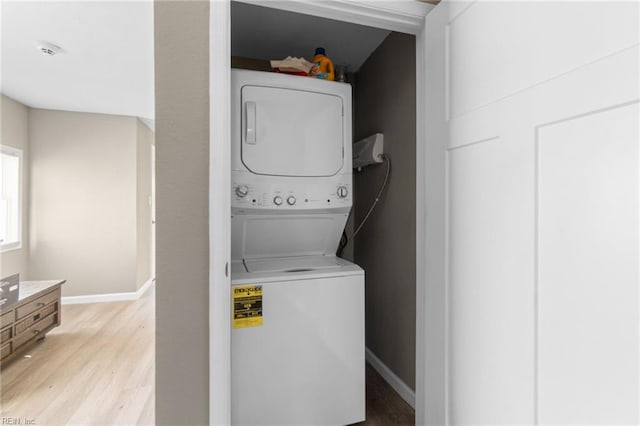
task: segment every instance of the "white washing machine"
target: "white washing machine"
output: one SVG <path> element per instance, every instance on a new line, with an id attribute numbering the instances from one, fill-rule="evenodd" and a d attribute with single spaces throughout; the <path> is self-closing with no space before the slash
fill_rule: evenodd
<path id="1" fill-rule="evenodd" d="M 346 84 L 272 73 L 232 70 L 232 275 L 232 424 L 240 425 L 344 425 L 365 420 L 364 273 L 358 266 L 334 256 L 352 204 L 351 107 L 351 87 Z"/>
<path id="2" fill-rule="evenodd" d="M 362 269 L 340 258 L 319 256 L 312 259 L 289 259 L 270 261 L 247 262 L 246 266 L 252 272 L 245 272 L 244 265 L 236 265 L 236 270 L 232 271 L 234 289 L 261 286 L 262 296 L 261 306 L 262 322 L 260 326 L 232 329 L 232 423 L 238 425 L 345 425 L 365 420 L 364 335 L 364 283 Z"/>

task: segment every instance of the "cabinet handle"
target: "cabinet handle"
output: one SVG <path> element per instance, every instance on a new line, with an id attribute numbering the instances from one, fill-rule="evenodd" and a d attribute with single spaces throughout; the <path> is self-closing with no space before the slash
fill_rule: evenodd
<path id="1" fill-rule="evenodd" d="M 37 329 L 36 329 L 34 330 L 33 331 L 34 334 L 38 334 L 42 331 Z"/>
<path id="2" fill-rule="evenodd" d="M 37 305 L 37 307 L 42 307 L 46 305 L 46 303 L 42 302 L 38 302 Z"/>

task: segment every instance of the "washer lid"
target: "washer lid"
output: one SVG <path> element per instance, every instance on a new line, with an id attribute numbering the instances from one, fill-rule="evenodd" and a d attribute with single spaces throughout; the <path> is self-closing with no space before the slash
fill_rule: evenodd
<path id="1" fill-rule="evenodd" d="M 268 272 L 284 272 L 288 273 L 316 271 L 321 270 L 335 268 L 343 265 L 344 262 L 340 262 L 339 258 L 332 256 L 300 256 L 302 257 L 277 258 L 273 259 L 245 260 L 244 262 L 246 270 L 251 273 Z"/>
<path id="2" fill-rule="evenodd" d="M 253 173 L 262 175 L 308 177 L 333 176 L 342 170 L 344 161 L 343 144 L 343 99 L 339 96 L 301 90 L 246 85 L 242 88 L 241 119 L 241 156 L 243 164 Z"/>
<path id="3" fill-rule="evenodd" d="M 278 212 L 271 214 L 250 214 L 232 213 L 231 224 L 231 260 L 252 259 L 258 260 L 291 257 L 312 256 L 335 255 L 348 215 L 348 208 L 343 208 L 334 213 L 285 214 Z"/>

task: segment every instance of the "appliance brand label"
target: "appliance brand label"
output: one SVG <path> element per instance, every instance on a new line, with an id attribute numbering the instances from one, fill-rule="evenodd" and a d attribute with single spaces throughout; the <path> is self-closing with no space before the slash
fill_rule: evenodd
<path id="1" fill-rule="evenodd" d="M 243 328 L 248 327 L 261 326 L 263 317 L 262 308 L 262 299 L 263 293 L 261 285 L 245 285 L 243 286 L 236 286 L 232 288 L 232 302 L 233 328 Z"/>

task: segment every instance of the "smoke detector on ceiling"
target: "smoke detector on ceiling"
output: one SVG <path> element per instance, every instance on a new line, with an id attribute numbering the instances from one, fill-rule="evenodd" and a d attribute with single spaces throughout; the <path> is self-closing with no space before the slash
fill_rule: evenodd
<path id="1" fill-rule="evenodd" d="M 39 41 L 37 45 L 37 47 L 44 55 L 53 56 L 61 51 L 60 47 L 48 42 L 44 41 Z"/>

